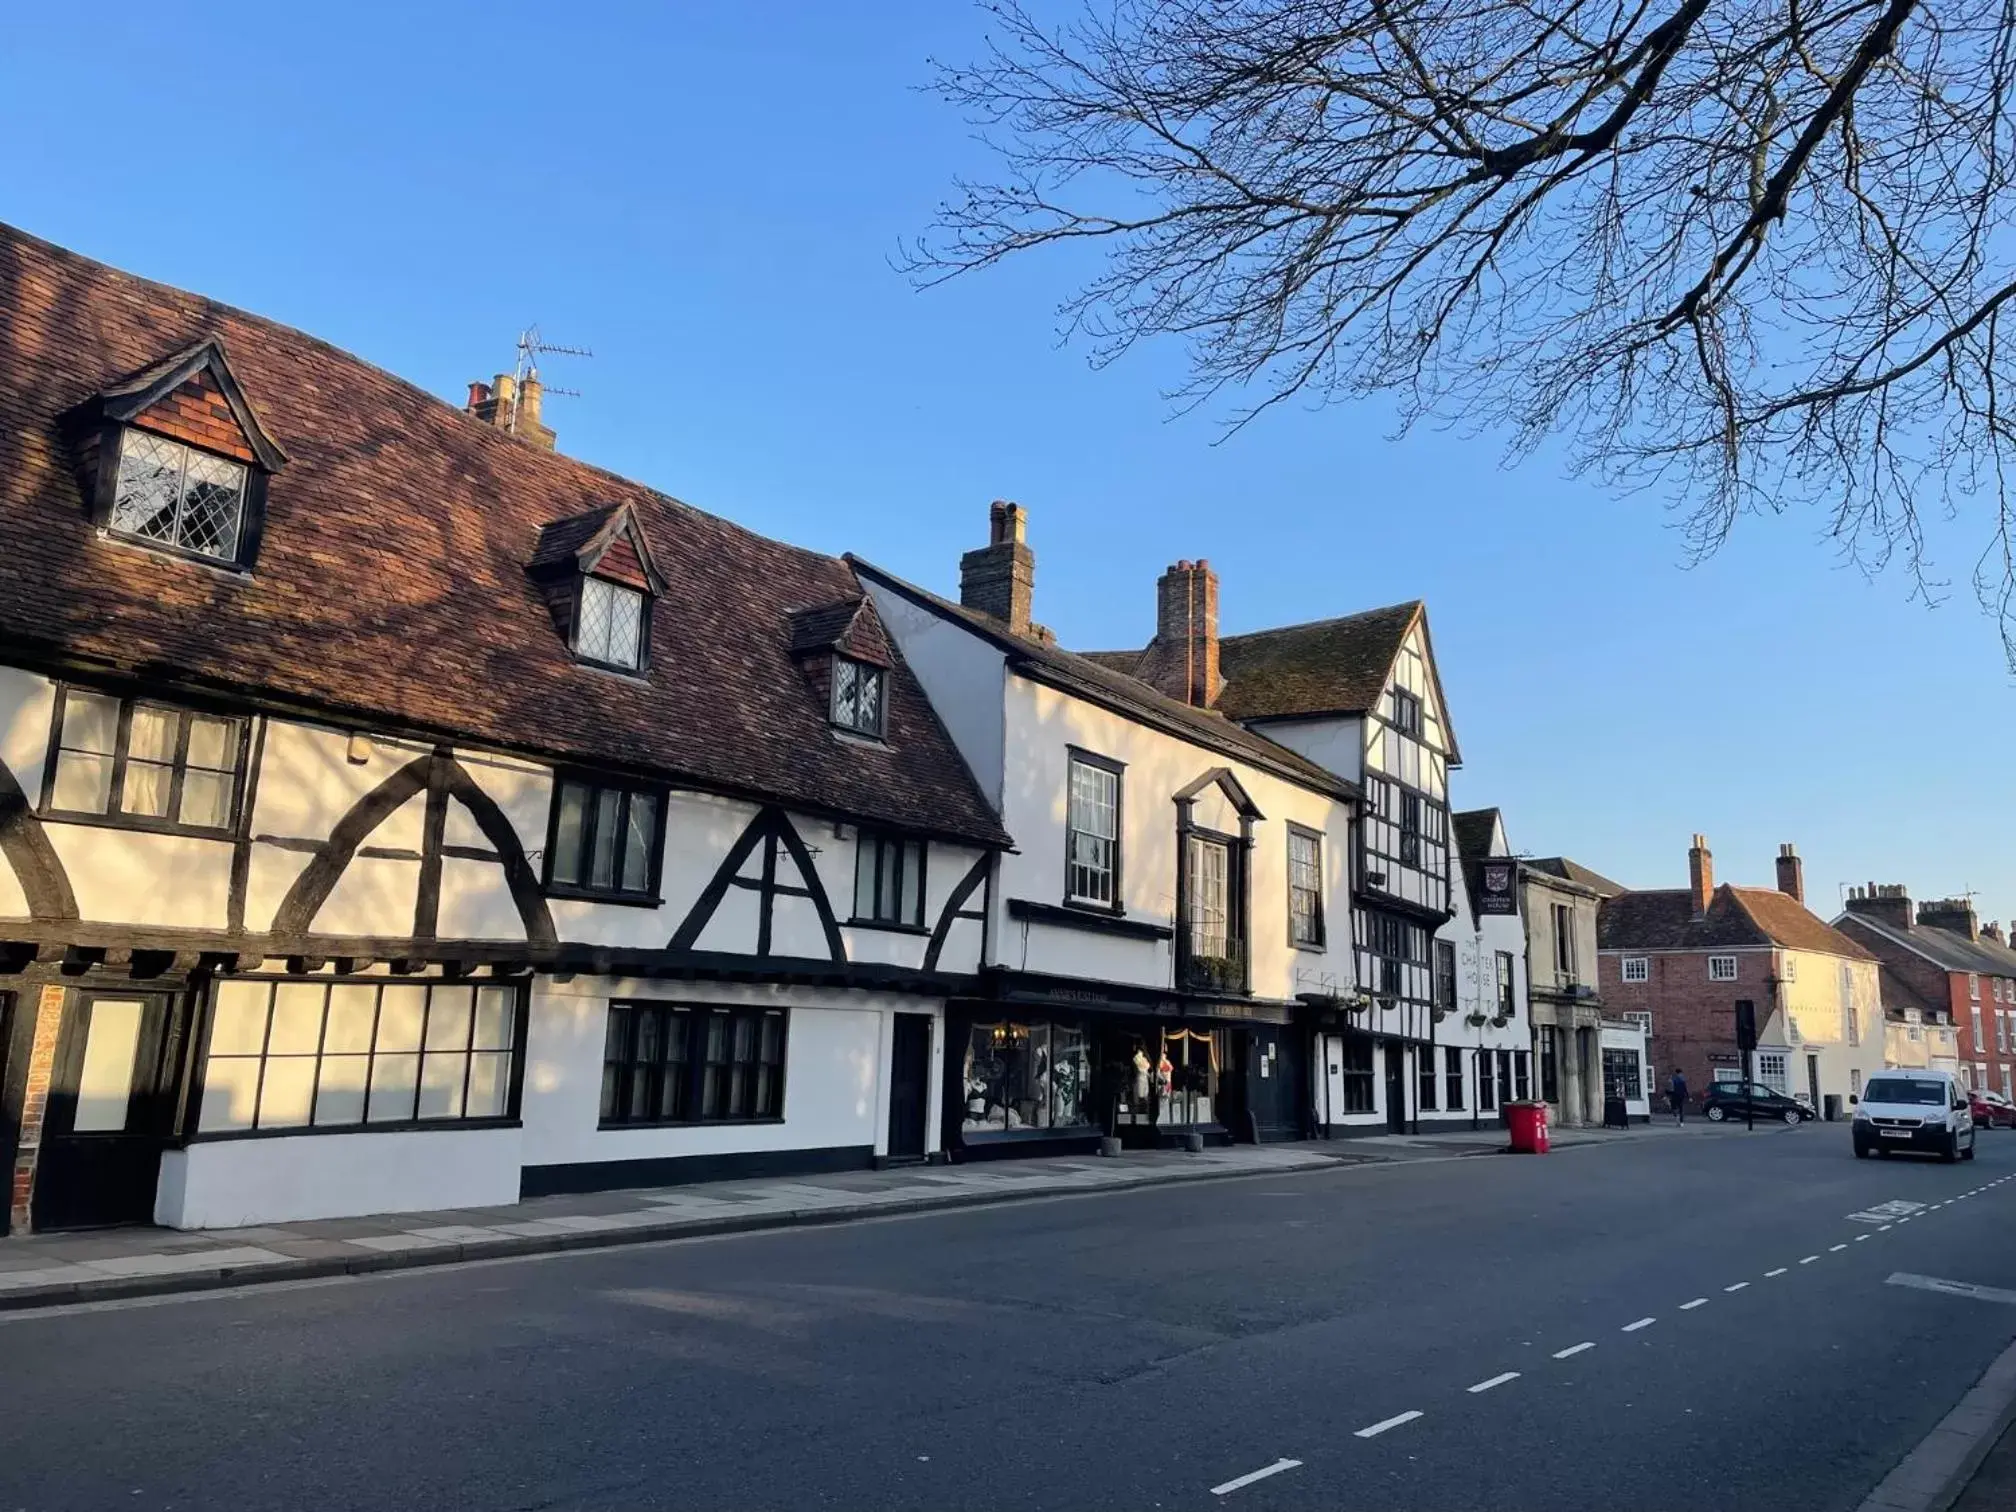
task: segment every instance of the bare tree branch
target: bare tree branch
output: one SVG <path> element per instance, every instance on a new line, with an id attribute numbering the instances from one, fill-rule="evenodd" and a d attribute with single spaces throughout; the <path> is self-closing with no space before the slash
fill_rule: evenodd
<path id="1" fill-rule="evenodd" d="M 2010 345 L 1997 337 L 2016 290 L 2010 110 L 2016 0 L 1173 0 L 1100 0 L 1063 27 L 1039 26 L 1016 0 L 993 0 L 998 36 L 975 64 L 937 67 L 936 90 L 976 122 L 998 156 L 998 175 L 962 186 L 905 264 L 926 285 L 1052 244 L 1093 243 L 1105 260 L 1061 312 L 1102 363 L 1155 336 L 1187 342 L 1192 370 L 1174 398 L 1186 408 L 1238 390 L 1234 429 L 1283 399 L 1393 395 L 1406 423 L 1437 415 L 1504 430 L 1517 453 L 1565 435 L 1575 469 L 1676 500 L 1690 551 L 1712 553 L 1745 512 L 1815 507 L 1848 559 L 1870 573 L 1898 563 L 1926 597 L 1937 596 L 1920 512 L 1986 512 L 1989 540 L 1973 578 L 2016 663 L 2016 520 L 2005 484 L 2016 428 L 2000 395 Z"/>

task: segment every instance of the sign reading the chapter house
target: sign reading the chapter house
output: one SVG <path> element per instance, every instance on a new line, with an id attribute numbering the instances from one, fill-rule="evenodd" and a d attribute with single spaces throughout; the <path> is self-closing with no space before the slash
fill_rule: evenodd
<path id="1" fill-rule="evenodd" d="M 1479 866 L 1480 882 L 1478 893 L 1478 907 L 1481 915 L 1516 915 L 1518 911 L 1516 891 L 1516 864 L 1512 861 L 1485 860 Z"/>

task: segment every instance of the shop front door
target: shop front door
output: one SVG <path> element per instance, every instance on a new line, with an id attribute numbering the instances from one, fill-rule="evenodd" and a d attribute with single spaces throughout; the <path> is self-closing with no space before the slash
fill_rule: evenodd
<path id="1" fill-rule="evenodd" d="M 1261 1141 L 1295 1139 L 1303 1135 L 1303 1100 L 1306 1095 L 1306 1078 L 1296 1030 L 1258 1026 L 1248 1031 L 1243 1084 L 1247 1115 L 1233 1131 L 1236 1139 Z"/>
<path id="2" fill-rule="evenodd" d="M 32 1199 L 33 1225 L 38 1230 L 82 1229 L 152 1221 L 161 1153 L 172 1127 L 179 1049 L 179 1021 L 170 997 L 107 992 L 81 993 L 63 1021 L 53 1067 Z"/>
<path id="3" fill-rule="evenodd" d="M 1384 1048 L 1385 1103 L 1389 1132 L 1404 1133 L 1407 1127 L 1405 1060 L 1405 1049 L 1398 1041 L 1389 1041 Z"/>
<path id="4" fill-rule="evenodd" d="M 927 1125 L 929 1072 L 932 1019 L 924 1014 L 896 1013 L 892 1035 L 888 1151 L 890 1159 L 920 1159 L 924 1157 Z"/>

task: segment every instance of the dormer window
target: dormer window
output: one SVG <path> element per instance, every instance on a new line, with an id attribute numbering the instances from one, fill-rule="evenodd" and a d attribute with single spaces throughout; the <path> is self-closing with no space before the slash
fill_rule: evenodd
<path id="1" fill-rule="evenodd" d="M 652 606 L 665 587 L 630 505 L 606 506 L 544 526 L 527 570 L 545 596 L 554 624 L 576 660 L 584 664 L 632 674 L 646 671 L 652 648 Z"/>
<path id="2" fill-rule="evenodd" d="M 248 472 L 246 466 L 146 431 L 129 428 L 121 432 L 117 479 L 108 527 L 113 533 L 160 543 L 197 555 L 229 563 L 237 560 Z"/>
<path id="3" fill-rule="evenodd" d="M 836 654 L 833 660 L 831 720 L 837 727 L 878 740 L 883 735 L 885 675 L 883 669 L 858 660 Z"/>
<path id="4" fill-rule="evenodd" d="M 220 343 L 208 340 L 160 362 L 127 381 L 107 389 L 70 416 L 95 479 L 90 503 L 92 520 L 107 537 L 240 570 L 254 567 L 262 534 L 268 480 L 287 460 L 267 434 L 231 371 Z"/>
<path id="5" fill-rule="evenodd" d="M 644 661 L 646 595 L 641 591 L 598 577 L 582 578 L 575 650 L 582 660 L 627 671 L 640 670 Z"/>

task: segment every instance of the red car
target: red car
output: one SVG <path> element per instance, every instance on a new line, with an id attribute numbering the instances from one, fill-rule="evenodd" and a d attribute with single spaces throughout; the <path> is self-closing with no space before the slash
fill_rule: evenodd
<path id="1" fill-rule="evenodd" d="M 1970 1106 L 1973 1119 L 1977 1127 L 1996 1128 L 2016 1128 L 2016 1104 L 1997 1092 L 1977 1089 L 1970 1092 Z"/>

